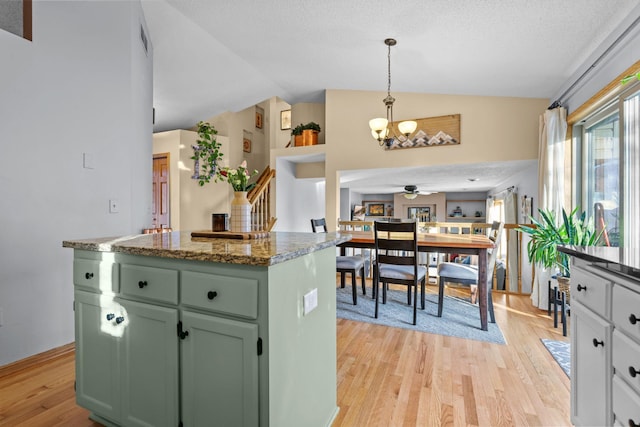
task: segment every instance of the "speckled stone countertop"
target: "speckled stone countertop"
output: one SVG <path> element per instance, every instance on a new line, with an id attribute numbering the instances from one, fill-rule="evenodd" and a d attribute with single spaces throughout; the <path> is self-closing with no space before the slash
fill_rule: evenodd
<path id="1" fill-rule="evenodd" d="M 168 233 L 163 233 L 127 236 L 114 238 L 101 238 L 63 241 L 63 247 L 89 251 L 114 252 L 135 255 L 194 260 L 235 264 L 266 266 L 273 265 L 348 241 L 352 236 L 342 233 L 315 233 L 271 232 L 267 238 L 248 240 L 213 238 L 192 238 L 189 231 L 176 231 Z"/>
<path id="2" fill-rule="evenodd" d="M 558 246 L 558 250 L 589 262 L 600 268 L 633 277 L 640 280 L 640 248 L 603 247 L 599 246 L 584 247 L 570 246 Z"/>

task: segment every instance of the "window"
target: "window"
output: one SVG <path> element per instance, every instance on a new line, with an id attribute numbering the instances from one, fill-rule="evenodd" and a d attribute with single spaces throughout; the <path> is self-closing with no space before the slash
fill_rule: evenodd
<path id="1" fill-rule="evenodd" d="M 598 228 L 606 230 L 606 237 L 611 246 L 634 247 L 640 239 L 640 83 L 630 86 L 617 98 L 575 126 L 576 146 L 574 163 L 576 167 L 576 182 L 575 193 L 578 197 L 576 203 L 594 219 Z"/>

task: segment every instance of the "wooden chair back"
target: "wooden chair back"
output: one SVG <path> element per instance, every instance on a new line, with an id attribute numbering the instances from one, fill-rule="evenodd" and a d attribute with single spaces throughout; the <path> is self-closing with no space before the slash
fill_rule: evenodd
<path id="1" fill-rule="evenodd" d="M 417 224 L 415 221 L 409 222 L 383 222 L 375 221 L 374 226 L 375 247 L 376 259 L 379 264 L 414 265 L 416 272 L 415 276 L 417 276 L 418 257 L 417 234 Z"/>

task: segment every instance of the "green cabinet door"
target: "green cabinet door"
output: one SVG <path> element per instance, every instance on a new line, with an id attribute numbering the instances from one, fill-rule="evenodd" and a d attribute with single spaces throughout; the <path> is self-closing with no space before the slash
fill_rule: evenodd
<path id="1" fill-rule="evenodd" d="M 183 330 L 189 333 L 181 342 L 181 385 L 182 419 L 184 427 L 205 426 L 222 426 L 253 427 L 258 426 L 259 409 L 258 404 L 258 356 L 257 352 L 258 328 L 256 324 L 215 317 L 183 310 L 182 316 Z"/>
<path id="2" fill-rule="evenodd" d="M 75 291 L 75 334 L 76 356 L 76 400 L 79 405 L 116 423 L 120 421 L 121 406 L 120 383 L 120 360 L 118 356 L 118 336 L 124 331 L 116 321 L 122 317 L 122 313 L 118 306 L 113 302 L 113 298 L 82 291 Z"/>
<path id="3" fill-rule="evenodd" d="M 178 339 L 176 328 L 178 321 L 178 309 L 119 299 L 115 299 L 124 309 L 124 322 L 125 332 L 121 339 L 120 351 L 122 399 L 122 425 L 139 427 L 146 426 L 150 427 L 175 426 L 179 425 L 178 394 L 179 389 L 178 378 Z"/>

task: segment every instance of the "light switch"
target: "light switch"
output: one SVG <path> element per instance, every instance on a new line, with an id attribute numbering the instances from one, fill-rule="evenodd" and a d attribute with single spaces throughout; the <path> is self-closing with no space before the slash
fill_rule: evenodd
<path id="1" fill-rule="evenodd" d="M 317 288 L 316 288 L 304 295 L 303 299 L 304 311 L 304 315 L 306 315 L 315 309 L 318 306 Z"/>
<path id="2" fill-rule="evenodd" d="M 109 202 L 109 212 L 112 213 L 118 213 L 119 211 L 119 203 L 117 199 L 110 199 Z"/>

